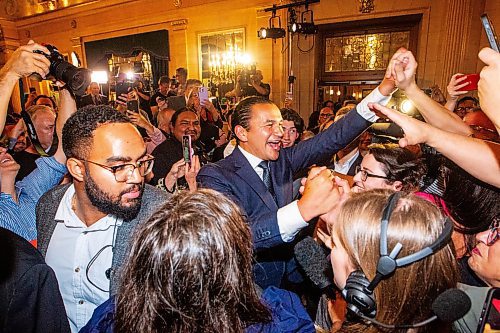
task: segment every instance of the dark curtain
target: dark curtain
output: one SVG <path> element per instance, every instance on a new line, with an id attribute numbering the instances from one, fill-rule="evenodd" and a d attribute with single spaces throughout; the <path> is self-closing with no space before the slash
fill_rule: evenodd
<path id="1" fill-rule="evenodd" d="M 161 75 L 168 75 L 169 47 L 168 30 L 159 30 L 156 31 L 119 37 L 89 42 L 84 44 L 87 63 L 87 67 L 92 70 L 108 70 L 107 60 L 112 54 L 117 56 L 128 57 L 135 55 L 139 52 L 145 52 L 149 54 L 151 60 L 153 76 L 153 84 L 157 85 L 157 81 Z"/>
<path id="2" fill-rule="evenodd" d="M 150 58 L 152 69 L 152 77 L 153 75 L 152 82 L 153 80 L 152 85 L 154 89 L 158 89 L 158 82 L 160 77 L 164 75 L 168 76 L 169 75 L 168 68 L 168 61 L 154 56 L 150 54 Z"/>

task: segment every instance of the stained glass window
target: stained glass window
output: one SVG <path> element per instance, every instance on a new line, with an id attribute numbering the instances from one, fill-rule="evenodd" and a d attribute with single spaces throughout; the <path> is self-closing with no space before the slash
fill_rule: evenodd
<path id="1" fill-rule="evenodd" d="M 356 35 L 326 38 L 325 43 L 326 48 L 325 71 L 330 73 L 335 72 L 347 72 L 362 71 L 385 70 L 392 54 L 400 47 L 409 47 L 410 30 L 409 31 L 394 32 Z"/>

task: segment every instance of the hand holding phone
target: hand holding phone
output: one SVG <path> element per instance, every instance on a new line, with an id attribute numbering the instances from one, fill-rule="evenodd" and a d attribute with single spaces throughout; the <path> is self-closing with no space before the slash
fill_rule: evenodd
<path id="1" fill-rule="evenodd" d="M 203 86 L 199 88 L 199 93 L 198 95 L 200 100 L 200 104 L 204 105 L 208 99 L 208 91 L 207 87 L 203 87 Z"/>
<path id="2" fill-rule="evenodd" d="M 468 84 L 461 88 L 460 91 L 470 91 L 477 90 L 478 88 L 478 82 L 480 78 L 479 74 L 469 74 L 465 75 L 457 75 L 456 77 L 457 79 L 461 78 L 466 77 L 463 81 L 463 83 L 468 83 Z"/>
<path id="3" fill-rule="evenodd" d="M 127 101 L 127 110 L 132 112 L 137 113 L 139 112 L 139 105 L 138 100 L 135 99 Z"/>
<path id="4" fill-rule="evenodd" d="M 500 329 L 500 288 L 493 288 L 489 290 L 479 319 L 479 324 L 477 328 L 477 333 L 490 332 L 495 332 Z"/>

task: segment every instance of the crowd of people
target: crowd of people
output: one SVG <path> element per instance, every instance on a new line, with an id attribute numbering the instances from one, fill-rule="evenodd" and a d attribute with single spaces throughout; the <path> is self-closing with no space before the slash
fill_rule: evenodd
<path id="1" fill-rule="evenodd" d="M 112 102 L 101 93 L 98 83 L 91 83 L 86 96 L 77 96 L 59 80 L 59 104 L 51 97 L 30 92 L 19 116 L 9 108 L 10 97 L 18 80 L 37 73 L 44 78 L 50 73 L 47 48 L 32 41 L 15 51 L 0 71 L 0 125 L 3 145 L 0 149 L 0 261 L 0 332 L 387 332 L 475 332 L 488 291 L 500 287 L 500 246 L 498 230 L 500 221 L 500 95 L 500 53 L 486 47 L 478 55 L 484 63 L 476 99 L 462 90 L 468 82 L 459 74 L 452 76 L 445 99 L 427 95 L 415 81 L 417 63 L 411 51 L 401 48 L 391 57 L 382 82 L 361 101 L 325 102 L 309 119 L 308 124 L 288 105 L 282 108 L 269 99 L 270 89 L 259 70 L 237 80 L 238 84 L 225 96 L 239 99 L 236 105 L 229 105 L 226 98 L 205 98 L 201 80 L 189 78 L 186 68 L 177 69 L 175 85 L 167 75 L 159 79 L 157 92 L 148 93 L 140 81 L 130 86 Z M 403 91 L 425 122 L 386 107 L 395 91 Z M 297 260 L 297 245 L 312 239 L 316 251 L 304 262 Z M 315 270 L 328 283 L 319 285 L 309 271 Z M 491 320 L 488 329 L 500 329 L 500 321 Z M 192 145 L 186 155 L 186 137 Z M 117 85 L 126 78 L 120 73 Z"/>

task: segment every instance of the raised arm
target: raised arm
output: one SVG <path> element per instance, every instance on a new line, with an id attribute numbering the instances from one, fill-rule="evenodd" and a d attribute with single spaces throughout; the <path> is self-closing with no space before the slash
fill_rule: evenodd
<path id="1" fill-rule="evenodd" d="M 500 54 L 492 49 L 488 48 L 484 48 L 479 52 L 479 57 L 486 65 L 482 70 L 480 74 L 480 79 L 478 85 L 479 96 L 481 103 L 482 110 L 483 110 L 494 124 L 498 132 L 500 133 L 500 98 L 499 94 L 500 80 Z"/>
<path id="2" fill-rule="evenodd" d="M 445 131 L 400 113 L 377 104 L 371 106 L 384 114 L 400 126 L 401 126 L 405 134 L 404 138 L 400 139 L 399 144 L 403 147 L 420 143 L 424 143 L 434 148 L 476 178 L 500 188 L 500 145 L 495 143 L 472 138 Z"/>
<path id="3" fill-rule="evenodd" d="M 70 116 L 75 113 L 77 109 L 75 100 L 67 89 L 60 89 L 60 104 L 58 114 L 56 121 L 56 131 L 58 139 L 59 139 L 57 151 L 54 155 L 54 157 L 59 163 L 64 164 L 66 163 L 66 156 L 63 150 L 62 145 L 62 130 L 65 123 Z"/>
<path id="4" fill-rule="evenodd" d="M 45 56 L 37 53 L 33 53 L 34 50 L 39 50 L 47 54 L 51 53 L 46 48 L 30 40 L 28 44 L 20 47 L 13 53 L 7 62 L 0 71 L 0 133 L 3 129 L 5 123 L 9 101 L 13 90 L 19 79 L 30 75 L 37 72 L 40 76 L 45 77 L 49 71 L 50 62 Z"/>
<path id="5" fill-rule="evenodd" d="M 472 130 L 456 115 L 435 101 L 424 93 L 417 85 L 415 81 L 415 75 L 417 67 L 417 63 L 411 51 L 400 48 L 392 58 L 386 73 L 386 77 L 390 77 L 394 78 L 397 87 L 403 90 L 427 122 L 431 125 L 447 131 L 467 136 L 471 134 Z"/>

